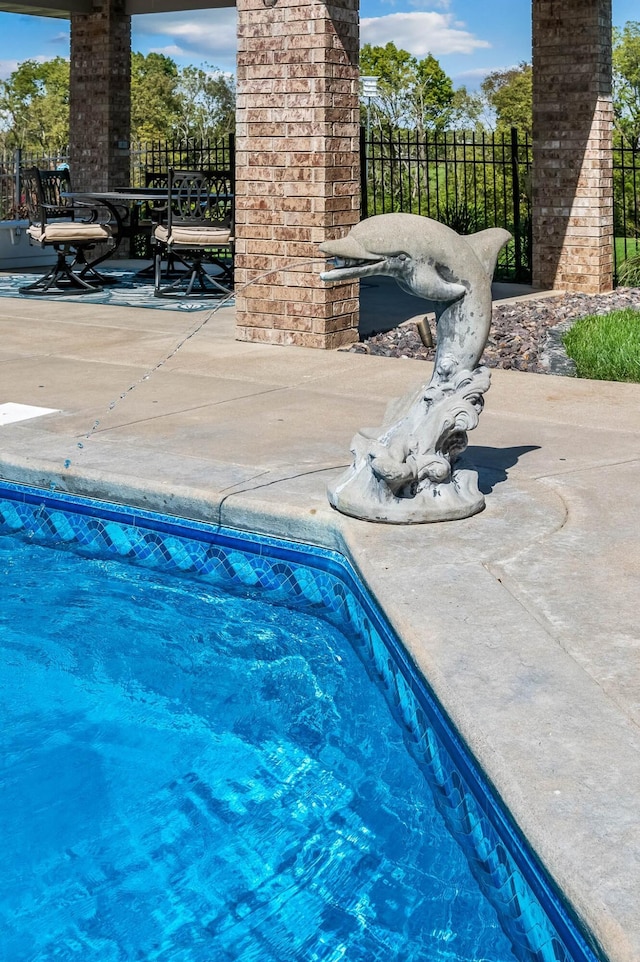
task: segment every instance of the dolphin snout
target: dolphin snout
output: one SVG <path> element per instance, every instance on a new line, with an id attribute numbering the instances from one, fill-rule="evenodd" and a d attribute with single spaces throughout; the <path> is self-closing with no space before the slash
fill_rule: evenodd
<path id="1" fill-rule="evenodd" d="M 353 280 L 371 273 L 379 273 L 386 256 L 369 251 L 350 234 L 344 238 L 324 242 L 319 245 L 320 251 L 334 258 L 334 269 L 320 273 L 322 281 L 338 281 Z"/>

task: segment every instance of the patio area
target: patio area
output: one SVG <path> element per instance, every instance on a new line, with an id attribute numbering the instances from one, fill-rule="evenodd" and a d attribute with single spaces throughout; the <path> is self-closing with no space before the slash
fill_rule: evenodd
<path id="1" fill-rule="evenodd" d="M 416 361 L 234 341 L 234 309 L 185 312 L 1 297 L 0 305 L 2 404 L 37 406 L 52 412 L 2 424 L 0 475 L 6 478 L 335 548 L 350 556 L 546 867 L 613 962 L 636 962 L 640 955 L 640 845 L 637 829 L 640 765 L 637 587 L 640 570 L 640 387 L 494 370 L 485 410 L 468 449 L 488 501 L 484 513 L 461 522 L 409 527 L 374 525 L 340 516 L 326 503 L 325 484 L 348 464 L 350 439 L 359 427 L 380 424 L 387 402 L 427 379 L 429 366 Z"/>

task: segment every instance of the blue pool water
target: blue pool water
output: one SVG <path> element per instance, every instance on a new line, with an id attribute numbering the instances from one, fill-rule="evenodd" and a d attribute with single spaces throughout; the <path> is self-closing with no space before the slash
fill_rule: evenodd
<path id="1" fill-rule="evenodd" d="M 424 718 L 421 738 L 411 731 L 422 712 L 399 680 L 390 687 L 380 679 L 381 650 L 367 612 L 325 564 L 315 572 L 268 548 L 184 536 L 167 526 L 68 513 L 69 504 L 38 505 L 36 499 L 0 502 L 0 671 L 1 765 L 0 958 L 5 962 L 129 962 L 305 962 L 309 960 L 469 962 L 563 962 L 593 958 L 577 933 L 554 929 L 479 806 L 476 810 L 457 773 L 443 768 L 447 756 Z M 369 635 L 367 644 L 355 639 L 355 622 Z M 458 822 L 468 843 L 453 840 Z M 571 941 L 586 954 L 571 954 Z"/>

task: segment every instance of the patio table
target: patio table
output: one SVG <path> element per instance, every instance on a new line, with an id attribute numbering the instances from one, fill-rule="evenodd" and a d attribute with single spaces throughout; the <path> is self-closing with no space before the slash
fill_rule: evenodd
<path id="1" fill-rule="evenodd" d="M 62 194 L 70 199 L 102 204 L 109 210 L 114 219 L 116 227 L 115 246 L 111 252 L 111 257 L 125 238 L 129 238 L 140 232 L 139 211 L 142 204 L 149 201 L 158 201 L 167 197 L 167 188 L 160 187 L 138 188 L 128 188 L 124 187 L 112 190 L 98 191 L 72 191 Z M 123 215 L 122 211 L 125 207 L 129 209 Z"/>
<path id="2" fill-rule="evenodd" d="M 99 191 L 75 191 L 63 192 L 62 196 L 81 201 L 103 204 L 111 213 L 115 221 L 116 226 L 115 245 L 109 253 L 111 258 L 125 238 L 130 238 L 141 232 L 139 217 L 140 208 L 144 202 L 165 200 L 168 196 L 168 187 L 123 187 L 111 190 Z M 138 272 L 142 276 L 152 275 L 153 267 Z M 128 207 L 130 211 L 123 216 L 121 212 L 123 207 Z M 149 237 L 152 232 L 152 225 L 148 226 Z"/>

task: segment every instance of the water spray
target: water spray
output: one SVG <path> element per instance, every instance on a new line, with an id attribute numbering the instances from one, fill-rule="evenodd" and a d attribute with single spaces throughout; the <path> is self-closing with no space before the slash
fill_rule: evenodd
<path id="1" fill-rule="evenodd" d="M 290 264 L 273 268 L 258 275 L 220 300 L 212 310 L 208 311 L 201 322 L 179 340 L 169 353 L 164 356 L 140 378 L 132 383 L 116 398 L 109 403 L 107 409 L 107 414 L 113 411 L 133 391 L 141 384 L 147 381 L 160 369 L 166 364 L 194 337 L 203 329 L 221 308 L 231 303 L 237 295 L 241 294 L 248 288 L 267 277 L 278 272 L 300 269 L 318 261 L 326 262 L 327 258 L 323 256 L 317 256 L 301 262 L 295 260 Z M 83 436 L 83 440 L 77 442 L 77 450 L 84 450 L 86 440 L 90 440 L 101 425 L 101 419 L 96 419 L 87 433 Z M 71 465 L 71 459 L 67 458 L 64 462 L 64 468 L 68 469 Z"/>

